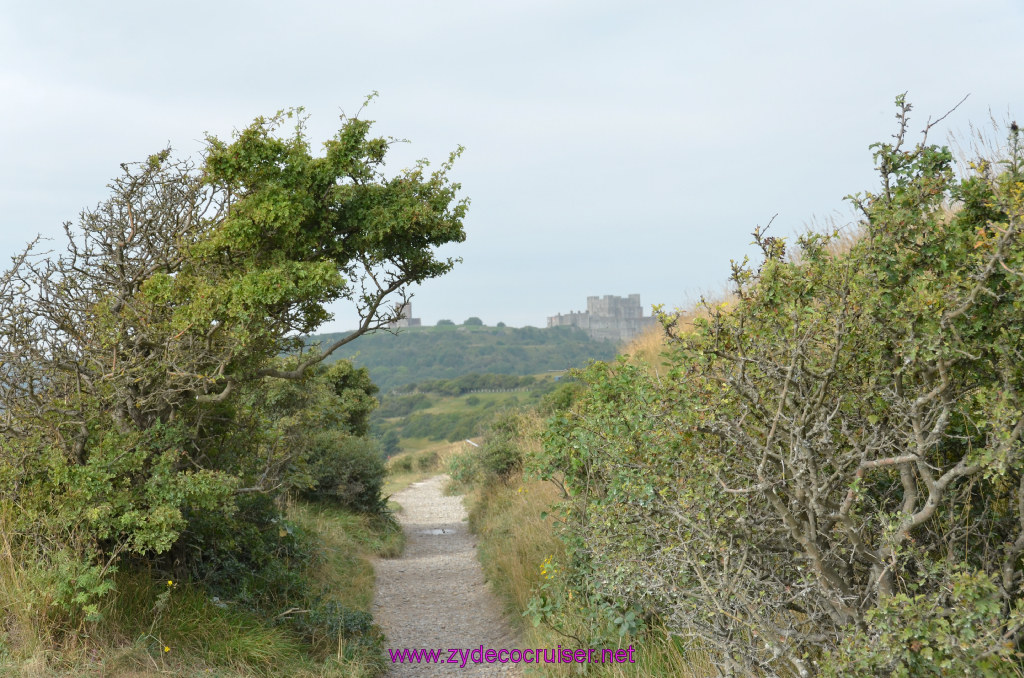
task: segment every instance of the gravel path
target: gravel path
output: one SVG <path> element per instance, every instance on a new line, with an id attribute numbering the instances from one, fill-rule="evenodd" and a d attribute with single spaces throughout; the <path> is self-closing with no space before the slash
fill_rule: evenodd
<path id="1" fill-rule="evenodd" d="M 377 585 L 374 616 L 388 637 L 386 647 L 392 649 L 445 648 L 442 660 L 450 658 L 447 648 L 494 649 L 517 647 L 515 635 L 502 616 L 499 604 L 487 586 L 475 552 L 475 540 L 466 523 L 467 515 L 460 496 L 444 496 L 442 492 L 449 476 L 441 475 L 413 485 L 391 497 L 403 507 L 398 517 L 406 534 L 406 547 L 401 558 L 376 561 Z M 464 669 L 458 664 L 394 664 L 388 676 L 392 678 L 431 676 L 522 676 L 520 665 L 467 663 Z"/>

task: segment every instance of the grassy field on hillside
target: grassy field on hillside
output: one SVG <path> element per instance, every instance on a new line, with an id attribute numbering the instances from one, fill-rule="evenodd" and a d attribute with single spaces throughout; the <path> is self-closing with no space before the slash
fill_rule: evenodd
<path id="1" fill-rule="evenodd" d="M 538 373 L 530 386 L 512 390 L 492 392 L 488 391 L 466 393 L 461 395 L 443 395 L 435 392 L 402 394 L 383 394 L 381 407 L 370 417 L 374 432 L 382 441 L 392 431 L 398 446 L 388 450 L 391 455 L 399 451 L 420 450 L 444 441 L 453 442 L 483 434 L 494 415 L 508 409 L 536 405 L 563 382 L 564 373 Z"/>

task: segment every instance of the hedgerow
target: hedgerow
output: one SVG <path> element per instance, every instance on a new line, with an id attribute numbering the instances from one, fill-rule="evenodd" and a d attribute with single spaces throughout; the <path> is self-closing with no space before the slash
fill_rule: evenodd
<path id="1" fill-rule="evenodd" d="M 562 507 L 562 536 L 569 548 L 563 571 L 570 588 L 596 609 L 631 610 L 713 656 L 722 675 L 1006 675 L 1022 672 L 1024 513 L 1024 239 L 1024 157 L 1016 124 L 1001 155 L 975 159 L 967 176 L 956 176 L 950 149 L 928 143 L 929 123 L 916 146 L 907 141 L 910 105 L 901 97 L 894 141 L 872 146 L 881 188 L 849 197 L 862 215 L 857 238 L 847 247 L 836 247 L 840 233 L 806 234 L 793 246 L 758 229 L 754 235 L 764 257 L 755 267 L 745 260 L 732 266 L 735 301 L 728 308 L 708 304 L 690 332 L 677 331 L 670 316 L 662 316 L 669 338 L 669 374 L 660 376 L 627 363 L 595 364 L 579 375 L 588 387 L 572 409 L 552 418 L 537 471 L 563 481 L 570 495 Z"/>

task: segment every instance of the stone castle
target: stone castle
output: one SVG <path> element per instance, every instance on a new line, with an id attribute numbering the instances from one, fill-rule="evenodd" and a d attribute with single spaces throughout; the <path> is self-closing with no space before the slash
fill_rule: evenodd
<path id="1" fill-rule="evenodd" d="M 388 324 L 389 329 L 417 327 L 421 326 L 421 318 L 412 318 L 411 302 L 407 302 L 400 308 L 401 318 Z"/>
<path id="2" fill-rule="evenodd" d="M 559 314 L 548 318 L 548 327 L 569 326 L 576 326 L 588 333 L 595 340 L 612 341 L 618 343 L 629 341 L 648 328 L 657 324 L 657 319 L 652 316 L 644 316 L 639 294 L 632 294 L 627 297 L 608 295 L 603 297 L 591 296 L 587 297 L 587 311 Z"/>

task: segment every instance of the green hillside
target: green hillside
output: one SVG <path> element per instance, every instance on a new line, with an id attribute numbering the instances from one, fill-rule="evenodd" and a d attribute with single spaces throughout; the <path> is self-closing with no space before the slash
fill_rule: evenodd
<path id="1" fill-rule="evenodd" d="M 538 406 L 547 401 L 551 401 L 572 387 L 573 379 L 550 374 L 521 376 L 469 374 L 453 380 L 431 380 L 398 387 L 381 397 L 381 406 L 373 412 L 370 419 L 374 434 L 379 438 L 386 454 L 391 455 L 401 450 L 414 450 L 433 445 L 441 440 L 454 441 L 482 435 L 495 415 L 511 408 Z"/>
<path id="2" fill-rule="evenodd" d="M 593 340 L 581 330 L 572 327 L 542 328 L 527 327 L 523 328 L 472 326 L 439 326 L 401 329 L 397 335 L 384 332 L 362 336 L 335 353 L 330 359 L 349 358 L 356 366 L 368 368 L 373 381 L 385 392 L 406 384 L 435 379 L 452 379 L 472 373 L 489 374 L 526 375 L 583 366 L 590 360 L 610 360 L 616 353 L 616 344 Z M 309 336 L 306 343 L 331 343 L 343 334 L 322 334 Z"/>

